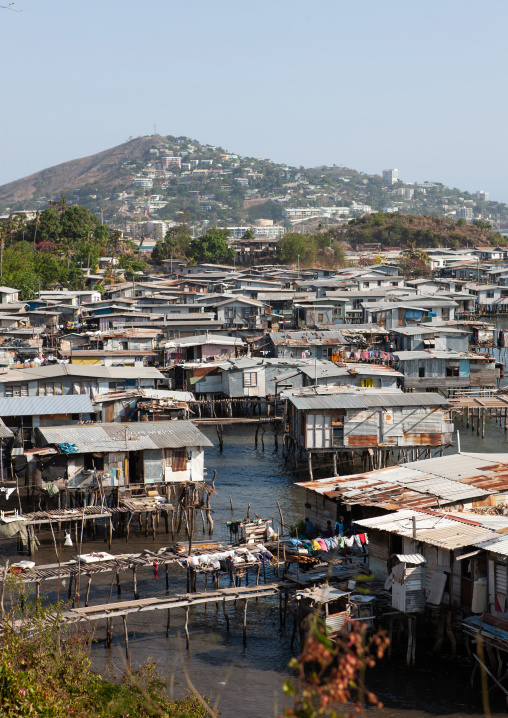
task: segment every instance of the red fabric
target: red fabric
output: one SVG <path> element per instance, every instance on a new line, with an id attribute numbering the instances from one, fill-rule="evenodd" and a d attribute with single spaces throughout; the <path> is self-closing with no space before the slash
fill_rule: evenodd
<path id="1" fill-rule="evenodd" d="M 154 571 L 154 579 L 157 579 L 158 577 L 158 564 L 156 560 L 153 561 Z"/>

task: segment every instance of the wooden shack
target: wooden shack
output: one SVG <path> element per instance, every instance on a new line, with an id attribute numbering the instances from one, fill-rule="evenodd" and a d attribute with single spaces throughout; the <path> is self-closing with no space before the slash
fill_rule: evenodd
<path id="1" fill-rule="evenodd" d="M 375 451 L 377 468 L 384 464 L 387 452 L 418 447 L 443 447 L 450 444 L 453 430 L 449 409 L 450 405 L 447 399 L 437 394 L 409 394 L 398 390 L 368 389 L 346 386 L 342 387 L 315 387 L 286 393 L 285 426 L 286 441 L 292 453 L 306 451 L 309 458 L 309 469 L 312 479 L 312 454 L 331 454 L 335 465 L 338 452 L 359 452 L 371 450 L 370 457 Z"/>

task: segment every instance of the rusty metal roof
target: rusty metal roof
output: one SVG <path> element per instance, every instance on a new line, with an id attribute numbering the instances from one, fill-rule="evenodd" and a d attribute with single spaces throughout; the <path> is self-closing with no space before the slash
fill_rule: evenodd
<path id="1" fill-rule="evenodd" d="M 498 461 L 489 461 L 488 455 L 456 455 L 415 462 L 364 473 L 306 482 L 299 482 L 298 485 L 331 498 L 340 498 L 346 503 L 365 505 L 388 509 L 415 508 L 429 508 L 442 505 L 474 501 L 489 495 L 508 491 L 508 454 L 504 464 Z"/>

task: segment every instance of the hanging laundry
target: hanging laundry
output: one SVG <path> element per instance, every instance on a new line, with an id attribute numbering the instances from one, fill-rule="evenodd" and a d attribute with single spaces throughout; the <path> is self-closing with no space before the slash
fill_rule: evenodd
<path id="1" fill-rule="evenodd" d="M 357 546 L 361 548 L 362 547 L 362 543 L 359 535 L 355 535 L 354 537 L 354 541 Z"/>

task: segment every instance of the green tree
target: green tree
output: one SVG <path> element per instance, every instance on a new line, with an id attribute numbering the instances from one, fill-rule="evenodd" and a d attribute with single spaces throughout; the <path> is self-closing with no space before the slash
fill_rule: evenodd
<path id="1" fill-rule="evenodd" d="M 229 263 L 233 262 L 236 256 L 236 252 L 229 244 L 228 239 L 230 235 L 229 230 L 212 227 L 207 233 L 193 240 L 190 245 L 190 255 L 196 262 L 219 263 Z"/>
<path id="2" fill-rule="evenodd" d="M 279 241 L 278 246 L 278 255 L 281 262 L 289 264 L 295 263 L 299 260 L 301 264 L 309 264 L 313 262 L 317 255 L 318 247 L 316 239 L 311 235 L 306 235 L 294 232 L 286 233 Z"/>
<path id="3" fill-rule="evenodd" d="M 181 224 L 169 229 L 165 236 L 164 240 L 157 242 L 151 257 L 153 263 L 158 264 L 164 259 L 175 258 L 182 258 L 190 256 L 190 252 L 191 236 L 186 224 Z"/>

